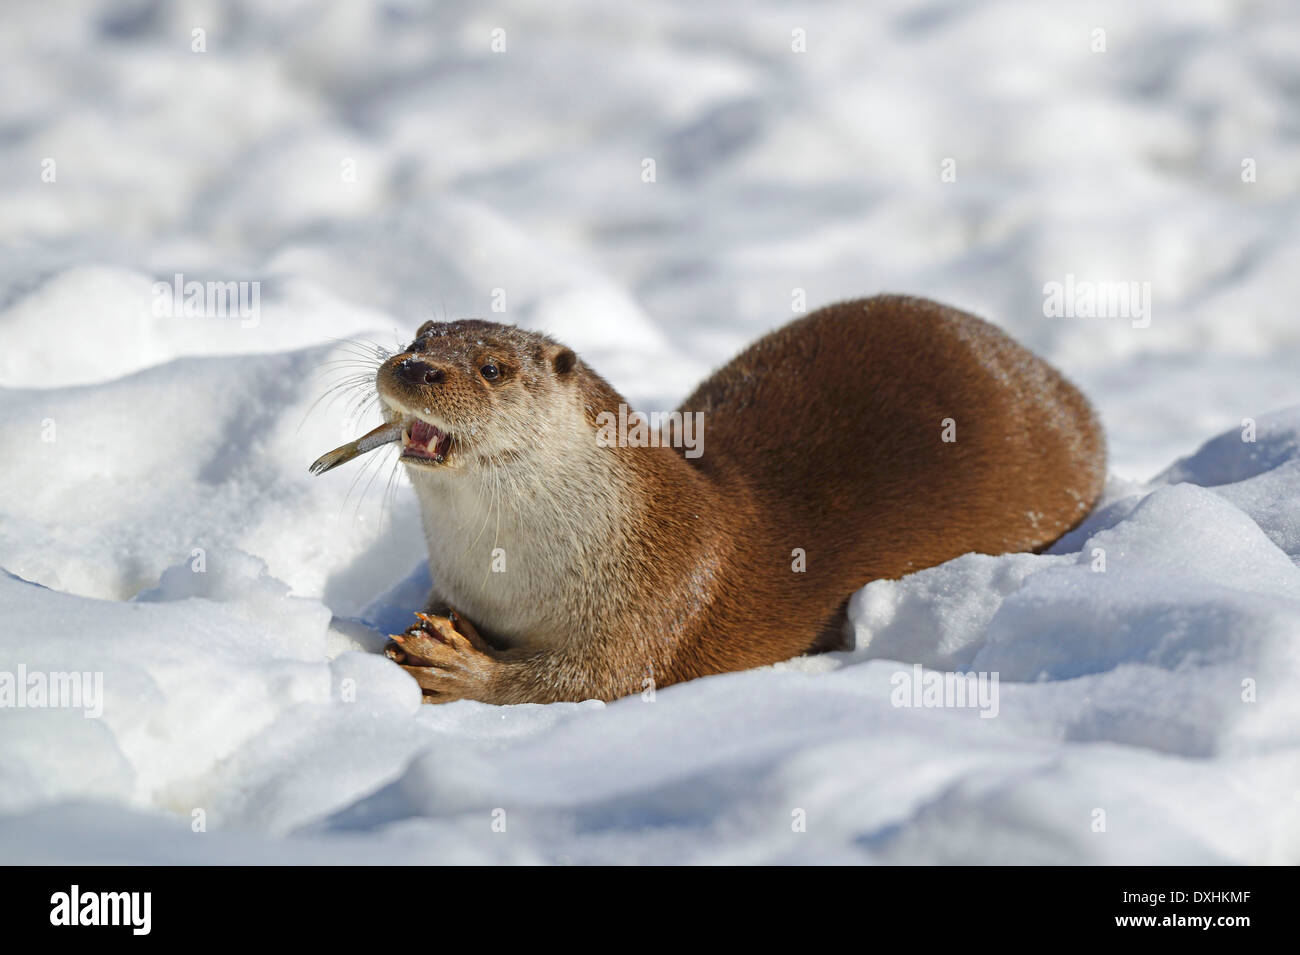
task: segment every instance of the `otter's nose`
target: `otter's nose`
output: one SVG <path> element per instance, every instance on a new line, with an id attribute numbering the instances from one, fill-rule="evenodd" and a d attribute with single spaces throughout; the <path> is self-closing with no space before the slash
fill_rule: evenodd
<path id="1" fill-rule="evenodd" d="M 431 363 L 414 357 L 408 357 L 398 364 L 396 374 L 398 378 L 411 384 L 435 385 L 445 381 L 445 372 Z"/>

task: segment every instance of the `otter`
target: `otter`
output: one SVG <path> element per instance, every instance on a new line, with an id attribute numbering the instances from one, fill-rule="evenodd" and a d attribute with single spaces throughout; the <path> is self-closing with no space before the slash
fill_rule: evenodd
<path id="1" fill-rule="evenodd" d="M 1088 400 L 1057 371 L 994 326 L 970 314 L 921 298 L 884 295 L 823 307 L 760 338 L 701 384 L 677 410 L 702 416 L 701 443 L 693 454 L 671 441 L 600 441 L 601 429 L 626 401 L 572 350 L 545 335 L 480 320 L 424 323 L 408 348 L 380 365 L 375 381 L 385 423 L 354 445 L 322 458 L 324 469 L 372 446 L 396 440 L 422 513 L 434 591 L 416 623 L 384 650 L 413 676 L 429 703 L 469 698 L 499 704 L 604 699 L 845 646 L 848 597 L 871 580 L 898 577 L 965 554 L 1040 550 L 1077 525 L 1099 499 L 1107 457 L 1100 423 Z"/>

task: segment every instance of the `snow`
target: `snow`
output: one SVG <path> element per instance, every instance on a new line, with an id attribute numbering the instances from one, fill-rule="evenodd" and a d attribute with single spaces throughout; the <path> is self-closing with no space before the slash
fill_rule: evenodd
<path id="1" fill-rule="evenodd" d="M 721 5 L 492 2 L 428 12 L 420 3 L 31 3 L 10 4 L 0 52 L 0 692 L 6 671 L 102 673 L 102 716 L 57 707 L 0 707 L 0 862 L 1300 862 L 1300 321 L 1300 200 L 1294 91 L 1300 80 L 1300 10 L 1283 2 L 816 4 Z M 885 290 L 927 295 L 988 316 L 1067 372 L 1100 407 L 1111 447 L 1106 497 L 1084 524 L 1044 554 L 968 555 L 852 596 L 853 651 L 687 683 L 608 704 L 420 706 L 416 685 L 375 651 L 429 586 L 414 499 L 384 451 L 315 479 L 306 465 L 377 421 L 328 387 L 429 318 L 479 314 L 551 331 L 578 350 L 642 409 L 669 408 L 744 343 L 789 318 L 799 289 L 810 306 Z M 1151 282 L 1153 321 L 1043 317 L 1043 285 L 1067 279 Z M 260 282 L 257 319 L 157 315 L 155 283 Z M 893 705 L 915 666 L 998 675 L 997 709 Z"/>

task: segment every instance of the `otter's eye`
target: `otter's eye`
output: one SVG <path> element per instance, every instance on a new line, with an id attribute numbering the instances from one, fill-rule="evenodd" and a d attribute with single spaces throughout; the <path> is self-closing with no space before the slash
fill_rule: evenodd
<path id="1" fill-rule="evenodd" d="M 484 379 L 491 381 L 497 380 L 500 376 L 500 369 L 495 363 L 489 362 L 480 367 L 480 372 Z"/>

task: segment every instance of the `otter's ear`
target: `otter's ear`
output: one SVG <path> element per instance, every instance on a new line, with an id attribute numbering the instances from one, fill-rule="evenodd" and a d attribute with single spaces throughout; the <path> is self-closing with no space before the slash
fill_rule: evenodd
<path id="1" fill-rule="evenodd" d="M 577 362 L 577 357 L 572 350 L 564 346 L 554 345 L 549 349 L 549 360 L 556 375 L 560 377 L 567 376 L 574 368 Z"/>
<path id="2" fill-rule="evenodd" d="M 418 339 L 422 337 L 434 326 L 434 320 L 427 320 L 416 330 L 415 338 Z"/>

